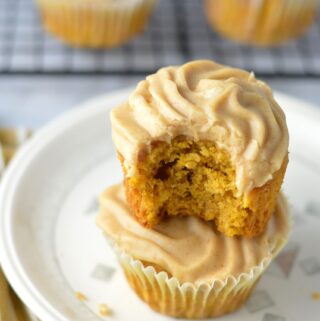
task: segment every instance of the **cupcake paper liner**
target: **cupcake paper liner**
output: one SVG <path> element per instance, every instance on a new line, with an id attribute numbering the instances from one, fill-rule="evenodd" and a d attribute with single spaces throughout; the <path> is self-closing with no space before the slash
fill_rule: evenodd
<path id="1" fill-rule="evenodd" d="M 113 47 L 123 43 L 131 38 L 143 29 L 150 15 L 155 4 L 155 0 L 110 1 L 106 1 L 94 0 L 90 1 L 80 0 L 37 0 L 44 26 L 48 31 L 74 46 L 100 48 L 107 47 Z"/>
<path id="2" fill-rule="evenodd" d="M 316 11 L 316 1 L 314 0 L 252 0 L 243 1 L 233 0 L 205 0 L 205 12 L 210 25 L 221 34 L 232 39 L 242 42 L 263 46 L 274 45 L 298 36 L 302 34 L 311 25 L 314 20 Z"/>
<path id="3" fill-rule="evenodd" d="M 146 266 L 139 260 L 135 259 L 120 249 L 115 244 L 111 244 L 114 249 L 129 284 L 136 294 L 154 310 L 163 314 L 175 317 L 198 319 L 214 317 L 229 313 L 239 308 L 247 299 L 261 276 L 272 260 L 279 252 L 287 242 L 288 235 L 284 235 L 272 248 L 269 255 L 263 259 L 259 265 L 252 267 L 250 271 L 243 273 L 236 277 L 231 275 L 227 276 L 224 280 L 217 280 L 210 282 L 188 283 L 180 283 L 176 277 L 169 277 L 168 273 L 164 271 L 157 272 L 153 266 Z M 291 224 L 289 220 L 288 232 Z"/>

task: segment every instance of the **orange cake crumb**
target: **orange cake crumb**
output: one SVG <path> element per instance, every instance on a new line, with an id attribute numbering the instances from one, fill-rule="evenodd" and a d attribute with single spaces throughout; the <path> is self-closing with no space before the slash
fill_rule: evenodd
<path id="1" fill-rule="evenodd" d="M 100 304 L 99 307 L 99 314 L 102 316 L 109 316 L 113 313 L 112 312 L 109 307 L 105 304 Z"/>
<path id="2" fill-rule="evenodd" d="M 75 294 L 78 300 L 83 301 L 87 301 L 87 297 L 82 293 L 78 291 L 76 292 L 75 293 Z"/>

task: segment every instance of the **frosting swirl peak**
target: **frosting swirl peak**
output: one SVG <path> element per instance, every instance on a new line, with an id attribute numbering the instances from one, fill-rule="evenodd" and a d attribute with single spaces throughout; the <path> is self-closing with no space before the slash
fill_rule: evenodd
<path id="1" fill-rule="evenodd" d="M 207 140 L 214 141 L 217 146 L 227 151 L 236 170 L 236 185 L 240 193 L 248 192 L 254 188 L 264 185 L 280 167 L 287 154 L 288 146 L 288 133 L 284 114 L 274 99 L 270 88 L 263 82 L 256 79 L 253 74 L 242 70 L 220 65 L 214 62 L 205 60 L 198 60 L 183 65 L 163 68 L 139 83 L 137 87 L 126 102 L 112 111 L 111 116 L 113 135 L 113 139 L 117 149 L 125 159 L 124 164 L 127 170 L 127 176 L 133 176 L 135 169 L 135 164 L 140 150 L 149 148 L 151 142 L 157 140 L 170 142 L 174 137 L 182 135 L 195 140 Z"/>

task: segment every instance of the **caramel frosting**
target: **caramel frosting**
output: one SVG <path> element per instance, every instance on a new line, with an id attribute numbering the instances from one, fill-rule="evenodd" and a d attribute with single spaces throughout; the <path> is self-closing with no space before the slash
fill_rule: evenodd
<path id="1" fill-rule="evenodd" d="M 289 229 L 287 207 L 285 199 L 281 194 L 278 200 L 275 212 L 270 220 L 266 229 L 262 234 L 255 238 L 227 237 L 216 230 L 213 223 L 204 221 L 196 217 L 171 217 L 163 221 L 154 229 L 145 228 L 137 222 L 128 205 L 125 197 L 123 185 L 119 184 L 106 189 L 100 197 L 100 212 L 97 219 L 97 223 L 100 227 L 119 249 L 136 259 L 154 264 L 177 278 L 181 282 L 210 282 L 217 279 L 224 280 L 228 275 L 236 277 L 251 270 L 261 264 L 263 260 L 271 259 L 280 249 L 286 241 Z"/>
<path id="2" fill-rule="evenodd" d="M 182 135 L 194 140 L 207 140 L 214 141 L 218 147 L 225 149 L 229 153 L 236 172 L 236 184 L 240 195 L 265 184 L 280 167 L 288 152 L 288 133 L 284 113 L 274 99 L 270 88 L 263 82 L 256 79 L 252 73 L 218 64 L 212 61 L 200 60 L 181 65 L 163 68 L 154 74 L 141 81 L 125 103 L 113 109 L 111 113 L 112 135 L 117 150 L 124 158 L 124 164 L 128 176 L 134 175 L 138 156 L 140 151 L 149 149 L 152 141 L 165 141 L 170 142 L 174 137 Z"/>

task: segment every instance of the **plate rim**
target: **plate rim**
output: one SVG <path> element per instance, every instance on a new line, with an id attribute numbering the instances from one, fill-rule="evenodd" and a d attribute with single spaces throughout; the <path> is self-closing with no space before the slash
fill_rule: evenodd
<path id="1" fill-rule="evenodd" d="M 72 125 L 84 120 L 87 116 L 91 116 L 97 113 L 103 108 L 109 110 L 113 107 L 107 103 L 121 98 L 123 101 L 133 87 L 128 87 L 103 95 L 89 99 L 77 105 L 72 109 L 57 117 L 41 128 L 21 147 L 8 167 L 4 172 L 0 186 L 0 249 L 0 257 L 1 267 L 7 279 L 18 295 L 21 299 L 36 316 L 47 321 L 72 321 L 63 315 L 50 304 L 47 299 L 43 297 L 28 278 L 20 263 L 12 241 L 12 236 L 10 227 L 11 217 L 10 213 L 13 205 L 12 201 L 15 191 L 18 187 L 20 178 L 32 160 L 48 141 L 53 138 L 60 132 L 62 132 Z"/>
<path id="2" fill-rule="evenodd" d="M 8 280 L 19 296 L 23 301 L 36 315 L 44 320 L 51 321 L 72 321 L 63 315 L 48 302 L 41 294 L 28 278 L 24 270 L 14 249 L 14 244 L 12 240 L 11 226 L 13 199 L 16 190 L 19 185 L 19 180 L 32 161 L 42 149 L 45 144 L 72 125 L 76 125 L 80 121 L 101 111 L 102 108 L 111 109 L 111 102 L 119 99 L 120 101 L 125 99 L 133 88 L 129 87 L 93 98 L 75 106 L 75 108 L 62 114 L 37 131 L 37 133 L 27 142 L 23 145 L 5 172 L 0 186 L 0 260 L 2 268 Z M 291 109 L 298 114 L 306 116 L 310 120 L 320 124 L 320 109 L 313 104 L 283 93 L 275 91 L 276 100 L 284 100 L 293 102 Z"/>

